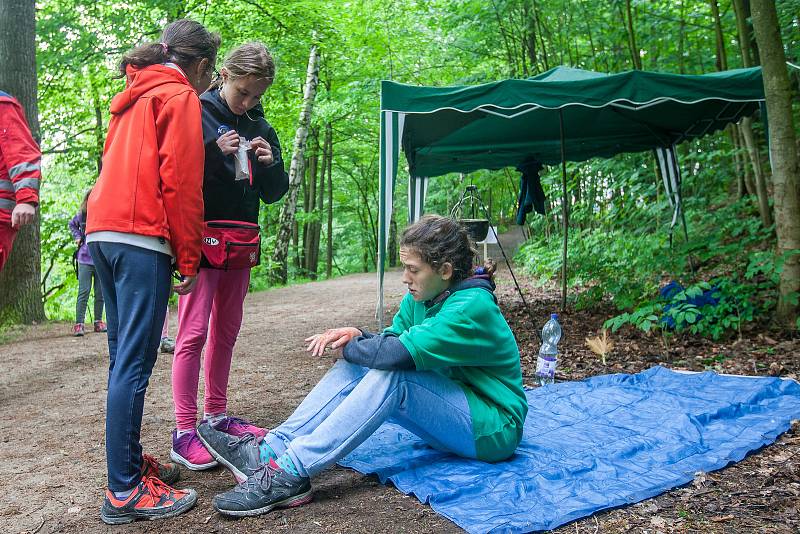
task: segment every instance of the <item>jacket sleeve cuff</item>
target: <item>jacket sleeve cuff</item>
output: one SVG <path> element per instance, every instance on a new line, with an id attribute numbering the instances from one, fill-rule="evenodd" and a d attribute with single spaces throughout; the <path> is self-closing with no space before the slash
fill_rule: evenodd
<path id="1" fill-rule="evenodd" d="M 350 341 L 343 350 L 343 358 L 351 363 L 372 369 L 391 370 L 415 370 L 415 363 L 410 353 L 395 335 L 387 334 L 382 334 L 369 337 L 360 336 Z"/>
<path id="2" fill-rule="evenodd" d="M 15 197 L 18 204 L 24 203 L 33 205 L 34 207 L 38 207 L 39 202 L 39 198 L 38 194 L 35 190 L 28 188 L 23 188 L 16 192 Z"/>
<path id="3" fill-rule="evenodd" d="M 198 273 L 198 265 L 182 264 L 178 264 L 177 268 L 179 273 L 184 276 L 196 276 Z"/>

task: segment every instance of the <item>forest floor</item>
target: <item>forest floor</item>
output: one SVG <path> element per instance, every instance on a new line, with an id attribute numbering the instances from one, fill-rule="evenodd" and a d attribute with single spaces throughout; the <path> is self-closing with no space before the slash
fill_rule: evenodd
<path id="1" fill-rule="evenodd" d="M 459 528 L 413 497 L 348 469 L 333 467 L 314 481 L 315 499 L 311 505 L 240 520 L 229 520 L 214 512 L 210 504 L 213 495 L 231 488 L 234 479 L 223 467 L 204 472 L 183 471 L 179 486 L 197 489 L 199 502 L 188 514 L 163 522 L 146 522 L 110 529 L 98 519 L 105 479 L 104 442 L 104 411 L 107 358 L 106 335 L 92 333 L 83 338 L 70 337 L 68 323 L 49 323 L 6 333 L 0 356 L 0 532 L 192 532 L 460 532 Z M 375 274 L 363 274 L 250 294 L 245 302 L 245 318 L 236 348 L 229 390 L 229 412 L 271 427 L 284 419 L 331 365 L 332 358 L 313 358 L 304 351 L 304 337 L 330 327 L 352 325 L 374 329 Z M 800 426 L 796 425 L 777 442 L 718 472 L 697 474 L 693 483 L 633 505 L 602 512 L 561 527 L 556 533 L 699 532 L 800 532 Z M 569 311 L 560 317 L 565 332 L 558 380 L 575 380 L 606 373 L 635 373 L 657 365 L 696 371 L 711 369 L 726 373 L 796 377 L 800 369 L 800 341 L 759 329 L 745 330 L 741 338 L 717 343 L 696 338 L 676 339 L 665 350 L 660 337 L 629 331 L 612 335 L 616 345 L 605 366 L 585 345 L 584 337 L 594 335 L 614 310 L 597 308 L 586 311 Z M 145 451 L 167 459 L 173 424 L 169 355 L 162 355 L 156 364 L 146 398 L 142 435 Z M 525 383 L 532 386 L 538 346 L 533 328 L 506 269 L 498 275 L 498 297 L 520 344 Z M 559 306 L 557 289 L 537 287 L 516 272 L 540 329 L 542 320 Z M 386 301 L 394 312 L 404 292 L 397 272 L 387 273 Z"/>

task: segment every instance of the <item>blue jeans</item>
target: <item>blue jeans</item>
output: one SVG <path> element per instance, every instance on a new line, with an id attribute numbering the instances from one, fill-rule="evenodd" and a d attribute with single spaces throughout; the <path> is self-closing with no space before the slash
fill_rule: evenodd
<path id="1" fill-rule="evenodd" d="M 170 290 L 170 270 L 171 258 L 165 254 L 126 244 L 106 242 L 91 242 L 89 247 L 105 298 L 110 361 L 108 383 L 106 425 L 106 448 L 109 490 L 120 492 L 133 488 L 141 480 L 142 457 L 140 435 L 145 393 L 156 358 Z"/>
<path id="2" fill-rule="evenodd" d="M 314 476 L 348 454 L 376 431 L 384 421 L 390 420 L 413 432 L 434 448 L 469 458 L 475 458 L 476 454 L 472 430 L 472 421 L 465 393 L 455 382 L 439 373 L 431 371 L 395 371 L 373 370 L 339 360 L 313 389 L 285 422 L 268 433 L 265 440 L 279 456 L 287 451 L 303 476 Z"/>

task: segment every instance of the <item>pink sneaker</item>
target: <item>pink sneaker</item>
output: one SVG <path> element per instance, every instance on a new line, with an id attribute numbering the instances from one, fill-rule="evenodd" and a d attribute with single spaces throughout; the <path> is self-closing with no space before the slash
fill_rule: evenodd
<path id="1" fill-rule="evenodd" d="M 211 468 L 219 464 L 211 455 L 197 436 L 197 432 L 194 429 L 178 437 L 177 430 L 173 431 L 173 445 L 170 454 L 170 458 L 174 461 L 186 467 L 191 470 L 203 470 Z"/>
<path id="2" fill-rule="evenodd" d="M 212 425 L 214 429 L 237 437 L 240 437 L 246 434 L 251 434 L 255 436 L 257 441 L 264 437 L 268 432 L 268 430 L 264 428 L 258 427 L 243 419 L 235 417 L 226 417 L 213 425 Z"/>

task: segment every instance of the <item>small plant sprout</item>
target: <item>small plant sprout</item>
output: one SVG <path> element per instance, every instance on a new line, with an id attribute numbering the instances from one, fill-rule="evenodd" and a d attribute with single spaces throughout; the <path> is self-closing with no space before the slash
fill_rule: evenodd
<path id="1" fill-rule="evenodd" d="M 585 338 L 586 344 L 594 353 L 601 357 L 602 364 L 606 366 L 606 357 L 613 349 L 615 343 L 608 338 L 608 331 L 604 328 L 601 332 L 602 336 L 597 336 L 593 338 Z"/>

